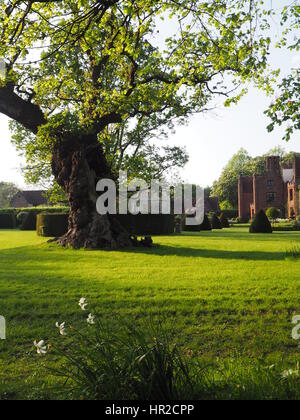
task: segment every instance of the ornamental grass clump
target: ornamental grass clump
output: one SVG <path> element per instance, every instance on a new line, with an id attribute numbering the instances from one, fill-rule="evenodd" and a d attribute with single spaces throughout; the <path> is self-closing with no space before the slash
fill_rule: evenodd
<path id="1" fill-rule="evenodd" d="M 61 367 L 52 372 L 54 376 L 63 380 L 65 386 L 62 392 L 65 398 L 75 399 L 98 400 L 114 399 L 119 400 L 127 399 L 144 400 L 170 400 L 191 397 L 194 393 L 193 376 L 185 359 L 178 347 L 172 343 L 170 334 L 165 331 L 160 322 L 150 322 L 138 328 L 120 320 L 115 320 L 109 323 L 102 321 L 100 316 L 91 313 L 80 323 L 76 323 L 76 329 L 65 322 L 56 322 L 57 338 L 53 343 L 47 343 L 43 340 L 34 342 L 35 349 L 40 357 L 45 357 L 52 353 L 62 359 Z M 81 298 L 78 305 L 84 313 L 89 305 L 85 298 Z"/>

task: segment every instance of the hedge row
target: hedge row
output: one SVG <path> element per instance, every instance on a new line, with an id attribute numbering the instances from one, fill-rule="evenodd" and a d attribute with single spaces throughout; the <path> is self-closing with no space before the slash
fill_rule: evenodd
<path id="1" fill-rule="evenodd" d="M 119 222 L 130 234 L 139 235 L 166 235 L 174 233 L 175 225 L 175 219 L 173 215 L 142 215 L 140 214 L 135 216 L 131 215 L 119 215 L 111 216 L 112 218 L 116 218 Z M 68 214 L 50 214 L 42 213 L 37 216 L 36 228 L 38 236 L 51 237 L 59 237 L 66 233 L 68 229 Z"/>
<path id="2" fill-rule="evenodd" d="M 60 213 L 56 214 L 54 213 L 50 214 L 42 213 L 37 215 L 36 225 L 37 235 L 45 237 L 59 237 L 63 235 L 67 232 L 68 228 L 68 214 L 64 214 Z"/>
<path id="3" fill-rule="evenodd" d="M 273 227 L 273 231 L 280 232 L 281 232 L 300 231 L 300 224 L 297 222 L 293 222 L 295 223 L 288 223 L 274 224 Z"/>
<path id="4" fill-rule="evenodd" d="M 11 229 L 15 228 L 19 226 L 21 230 L 32 231 L 36 231 L 37 215 L 42 213 L 65 214 L 69 213 L 69 207 L 37 207 L 33 208 L 0 208 L 0 229 Z"/>
<path id="5" fill-rule="evenodd" d="M 211 223 L 207 215 L 205 215 L 204 218 L 203 223 L 200 225 L 187 225 L 185 222 L 184 231 L 189 232 L 196 232 L 207 231 L 211 231 L 212 229 Z"/>
<path id="6" fill-rule="evenodd" d="M 226 218 L 230 220 L 238 218 L 239 214 L 239 211 L 237 210 L 222 210 L 221 212 Z"/>
<path id="7" fill-rule="evenodd" d="M 164 235 L 173 234 L 175 229 L 175 215 L 144 215 L 140 214 L 135 216 L 130 214 L 126 215 L 117 215 L 112 217 L 116 218 L 125 229 L 132 234 L 139 235 Z"/>
<path id="8" fill-rule="evenodd" d="M 10 213 L 0 213 L 0 229 L 14 229 L 16 226 L 16 218 L 14 214 Z"/>
<path id="9" fill-rule="evenodd" d="M 34 211 L 37 214 L 44 212 L 42 213 L 56 213 L 54 214 L 61 213 L 68 213 L 69 211 L 69 207 L 65 206 L 50 207 L 40 206 L 41 207 L 13 208 L 0 208 L 0 214 L 3 213 L 11 213 L 16 215 L 16 216 L 20 213 L 24 212 L 26 213 Z"/>

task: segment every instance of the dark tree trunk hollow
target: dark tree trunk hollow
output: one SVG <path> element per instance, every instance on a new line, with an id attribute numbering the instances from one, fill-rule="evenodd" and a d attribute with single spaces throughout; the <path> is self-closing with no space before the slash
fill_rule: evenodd
<path id="1" fill-rule="evenodd" d="M 113 218 L 108 215 L 98 215 L 96 208 L 96 203 L 98 196 L 96 192 L 96 184 L 99 179 L 107 178 L 111 178 L 111 174 L 105 158 L 101 144 L 98 141 L 96 135 L 86 135 L 79 138 L 69 135 L 56 142 L 53 152 L 52 161 L 52 169 L 55 179 L 65 192 L 70 204 L 70 211 L 68 232 L 56 241 L 63 246 L 70 246 L 76 249 L 82 248 L 93 249 L 116 249 L 120 248 L 131 247 L 133 243 L 128 232 Z"/>

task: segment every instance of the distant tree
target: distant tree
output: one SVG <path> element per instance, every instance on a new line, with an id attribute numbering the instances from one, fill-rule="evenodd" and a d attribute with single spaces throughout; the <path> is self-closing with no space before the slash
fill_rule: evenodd
<path id="1" fill-rule="evenodd" d="M 0 182 L 0 207 L 4 208 L 5 207 L 9 207 L 10 205 L 11 200 L 15 194 L 16 194 L 20 191 L 18 187 L 15 184 L 11 183 L 4 182 Z"/>
<path id="2" fill-rule="evenodd" d="M 218 197 L 219 201 L 222 202 L 227 201 L 233 208 L 237 208 L 238 204 L 238 182 L 240 175 L 245 176 L 250 176 L 254 174 L 254 173 L 261 174 L 265 171 L 265 166 L 262 160 L 257 158 L 253 159 L 248 153 L 245 149 L 241 149 L 234 155 L 224 169 L 219 179 L 213 184 L 212 195 Z"/>
<path id="3" fill-rule="evenodd" d="M 220 203 L 220 207 L 221 211 L 228 210 L 234 210 L 232 204 L 227 200 L 224 201 Z"/>

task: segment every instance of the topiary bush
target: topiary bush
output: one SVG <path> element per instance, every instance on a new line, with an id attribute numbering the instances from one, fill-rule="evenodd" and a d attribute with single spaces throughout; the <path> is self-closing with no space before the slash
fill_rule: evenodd
<path id="1" fill-rule="evenodd" d="M 52 214 L 42 213 L 37 216 L 37 221 L 36 225 L 37 235 L 45 237 L 59 237 L 64 235 L 68 230 L 68 214 Z"/>
<path id="2" fill-rule="evenodd" d="M 276 220 L 280 217 L 281 214 L 280 210 L 274 207 L 270 207 L 272 208 L 268 208 L 266 212 L 266 217 L 267 215 L 268 219 L 275 221 Z"/>
<path id="3" fill-rule="evenodd" d="M 229 228 L 230 226 L 229 222 L 225 214 L 223 212 L 220 216 L 220 221 L 223 228 Z"/>
<path id="4" fill-rule="evenodd" d="M 220 230 L 222 229 L 222 225 L 220 220 L 215 213 L 214 215 L 213 213 L 213 215 L 211 219 L 211 223 L 212 229 L 216 230 Z"/>
<path id="5" fill-rule="evenodd" d="M 0 213 L 0 229 L 14 229 L 16 226 L 16 219 L 14 214 L 12 213 Z"/>
<path id="6" fill-rule="evenodd" d="M 211 231 L 212 229 L 212 228 L 211 224 L 207 215 L 205 215 L 204 218 L 203 222 L 200 226 L 200 231 Z"/>
<path id="7" fill-rule="evenodd" d="M 271 233 L 273 232 L 271 224 L 268 218 L 263 210 L 262 210 L 258 213 L 257 213 L 252 221 L 250 228 L 250 233 Z"/>

